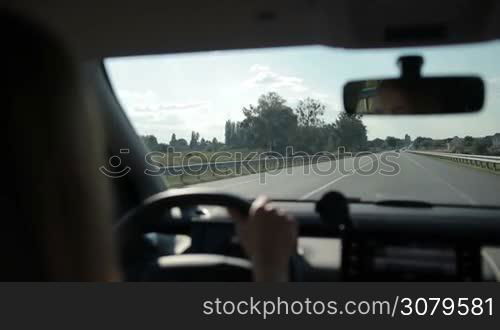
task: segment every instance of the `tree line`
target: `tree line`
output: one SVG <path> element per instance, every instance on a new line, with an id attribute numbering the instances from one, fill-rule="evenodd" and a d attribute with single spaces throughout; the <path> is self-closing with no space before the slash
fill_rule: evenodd
<path id="1" fill-rule="evenodd" d="M 298 101 L 295 107 L 291 107 L 285 99 L 275 92 L 270 92 L 260 96 L 256 103 L 242 108 L 243 120 L 239 121 L 226 120 L 224 130 L 224 143 L 219 142 L 216 138 L 208 139 L 202 138 L 198 132 L 193 131 L 189 141 L 183 138 L 178 138 L 173 133 L 169 143 L 160 143 L 154 135 L 141 136 L 145 143 L 152 151 L 166 151 L 169 146 L 178 151 L 187 151 L 191 150 L 204 151 L 214 151 L 236 149 L 254 149 L 274 151 L 283 153 L 287 147 L 293 147 L 295 151 L 311 153 L 326 151 L 335 152 L 342 147 L 348 152 L 367 151 L 379 151 L 389 149 L 401 148 L 410 144 L 411 140 L 408 135 L 403 139 L 389 136 L 384 140 L 379 138 L 369 141 L 367 137 L 367 129 L 360 115 L 351 115 L 342 111 L 331 123 L 324 120 L 326 105 L 319 100 L 308 97 Z"/>
<path id="2" fill-rule="evenodd" d="M 324 121 L 323 117 L 326 107 L 321 101 L 311 98 L 306 98 L 299 101 L 295 108 L 290 107 L 285 99 L 275 92 L 270 92 L 259 97 L 257 104 L 242 108 L 242 112 L 245 118 L 241 121 L 234 122 L 229 120 L 225 122 L 225 146 L 232 148 L 260 148 L 272 151 L 282 152 L 290 146 L 297 150 L 310 153 L 325 151 L 335 151 L 340 146 L 345 147 L 347 151 L 360 151 L 367 147 L 367 130 L 360 115 L 350 115 L 344 112 L 340 113 L 334 122 L 328 123 Z"/>
<path id="3" fill-rule="evenodd" d="M 159 142 L 156 136 L 152 135 L 145 135 L 141 136 L 142 140 L 150 150 L 154 151 L 167 152 L 170 147 L 177 151 L 194 151 L 192 150 L 201 151 L 215 151 L 219 150 L 224 146 L 215 137 L 210 140 L 200 137 L 200 133 L 193 131 L 191 134 L 191 138 L 189 142 L 183 138 L 177 138 L 175 133 L 173 133 L 170 140 L 168 144 Z"/>
<path id="4" fill-rule="evenodd" d="M 500 155 L 500 147 L 493 142 L 493 136 L 478 137 L 466 136 L 463 138 L 456 137 L 443 139 L 434 139 L 427 137 L 417 137 L 413 143 L 412 147 L 416 150 L 437 150 L 458 153 L 462 153 L 482 155 Z"/>
<path id="5" fill-rule="evenodd" d="M 239 121 L 226 120 L 224 128 L 224 142 L 219 142 L 216 138 L 208 139 L 201 137 L 198 132 L 192 131 L 190 140 L 179 138 L 173 133 L 168 144 L 159 142 L 154 135 L 146 135 L 141 137 L 150 150 L 166 152 L 170 146 L 177 151 L 215 151 L 237 149 L 266 150 L 284 153 L 287 147 L 293 147 L 295 151 L 307 152 L 311 154 L 324 151 L 335 152 L 342 147 L 348 152 L 393 150 L 408 147 L 417 150 L 438 150 L 463 153 L 500 155 L 500 142 L 493 143 L 495 137 L 491 136 L 477 138 L 469 136 L 462 138 L 433 139 L 426 137 L 417 137 L 413 142 L 408 134 L 402 139 L 390 135 L 385 139 L 376 138 L 370 142 L 367 137 L 367 130 L 360 115 L 351 115 L 342 111 L 332 123 L 324 120 L 326 105 L 319 100 L 308 97 L 298 101 L 295 107 L 291 107 L 285 99 L 275 92 L 270 92 L 260 96 L 256 103 L 242 108 L 243 120 Z M 496 141 L 500 141 L 500 134 L 496 134 Z"/>

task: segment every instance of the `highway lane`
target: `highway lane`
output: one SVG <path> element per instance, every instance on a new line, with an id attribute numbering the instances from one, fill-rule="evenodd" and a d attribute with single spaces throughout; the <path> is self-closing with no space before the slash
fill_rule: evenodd
<path id="1" fill-rule="evenodd" d="M 198 184 L 192 187 L 201 187 L 235 193 L 245 197 L 254 197 L 260 194 L 265 194 L 273 198 L 290 199 L 319 199 L 321 195 L 330 190 L 338 190 L 350 197 L 358 197 L 364 200 L 373 201 L 392 199 L 396 199 L 428 201 L 435 203 L 443 203 L 477 205 L 493 205 L 500 206 L 500 175 L 493 174 L 424 155 L 417 155 L 404 152 L 391 158 L 388 153 L 378 154 L 374 157 L 351 158 L 309 166 L 297 166 L 292 168 L 281 170 L 277 173 L 263 173 Z M 384 173 L 396 167 L 400 169 L 395 174 Z M 388 158 L 392 165 L 383 160 Z"/>
<path id="2" fill-rule="evenodd" d="M 382 171 L 390 169 L 382 160 L 385 154 L 379 154 L 374 160 L 363 157 L 357 160 L 352 158 L 341 160 L 335 162 L 318 164 L 319 169 L 338 168 L 332 173 L 321 175 L 312 171 L 307 172 L 306 167 L 294 167 L 291 172 L 282 171 L 275 175 L 267 175 L 258 174 L 199 184 L 193 186 L 210 188 L 224 192 L 232 192 L 244 197 L 254 197 L 260 194 L 264 194 L 277 199 L 302 199 L 315 200 L 320 198 L 322 194 L 330 190 L 338 190 L 350 197 L 359 197 L 364 200 L 371 201 L 385 200 L 389 199 L 427 201 L 433 203 L 500 206 L 500 175 L 487 172 L 432 157 L 402 152 L 397 158 L 391 158 L 399 168 L 398 174 L 390 175 L 384 175 Z M 482 256 L 497 276 L 500 276 L 500 248 L 487 248 L 482 250 Z M 338 169 L 342 164 L 346 170 L 358 170 L 348 174 L 342 174 Z M 374 164 L 376 171 L 371 174 L 367 173 Z M 339 256 L 332 249 L 332 256 Z"/>

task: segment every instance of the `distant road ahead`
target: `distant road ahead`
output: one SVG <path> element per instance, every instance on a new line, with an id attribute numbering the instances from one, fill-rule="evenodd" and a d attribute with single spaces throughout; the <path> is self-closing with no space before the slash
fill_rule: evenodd
<path id="1" fill-rule="evenodd" d="M 392 199 L 417 200 L 429 201 L 435 203 L 444 203 L 478 205 L 491 205 L 500 206 L 500 175 L 486 172 L 426 156 L 407 153 L 402 152 L 398 158 L 390 158 L 400 166 L 400 171 L 397 175 L 387 176 L 380 173 L 380 169 L 390 169 L 380 161 L 383 154 L 378 154 L 374 161 L 365 156 L 356 162 L 353 158 L 318 164 L 318 168 L 323 171 L 333 167 L 337 168 L 342 165 L 348 170 L 352 170 L 355 165 L 363 171 L 367 171 L 374 166 L 379 166 L 379 172 L 367 176 L 356 172 L 349 174 L 342 174 L 337 170 L 327 175 L 318 175 L 309 170 L 309 174 L 303 166 L 293 167 L 289 171 L 283 170 L 278 174 L 271 175 L 267 174 L 257 174 L 210 182 L 193 185 L 193 187 L 205 187 L 238 194 L 244 197 L 254 197 L 260 194 L 265 194 L 273 198 L 290 199 L 318 199 L 326 192 L 330 190 L 338 190 L 350 197 L 359 197 L 363 200 L 371 201 Z"/>

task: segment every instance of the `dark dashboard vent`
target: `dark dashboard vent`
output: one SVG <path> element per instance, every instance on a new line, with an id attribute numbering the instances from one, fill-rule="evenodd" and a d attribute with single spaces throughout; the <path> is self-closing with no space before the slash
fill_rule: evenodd
<path id="1" fill-rule="evenodd" d="M 425 26 L 406 26 L 390 27 L 386 28 L 385 33 L 385 42 L 412 42 L 433 41 L 437 41 L 441 40 L 446 39 L 448 34 L 445 25 L 427 25 Z"/>

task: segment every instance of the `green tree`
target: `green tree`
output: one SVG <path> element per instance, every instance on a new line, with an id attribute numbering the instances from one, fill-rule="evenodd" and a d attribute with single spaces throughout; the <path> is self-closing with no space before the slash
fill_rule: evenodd
<path id="1" fill-rule="evenodd" d="M 407 146 L 411 144 L 411 137 L 407 134 L 405 134 L 404 142 L 404 146 Z"/>
<path id="2" fill-rule="evenodd" d="M 216 151 L 219 150 L 220 144 L 215 136 L 212 140 L 211 144 L 212 148 L 211 147 L 212 151 Z"/>
<path id="3" fill-rule="evenodd" d="M 385 144 L 385 141 L 379 138 L 377 138 L 372 141 L 372 145 L 376 148 L 383 148 Z"/>
<path id="4" fill-rule="evenodd" d="M 167 152 L 168 150 L 168 144 L 164 143 L 158 143 L 158 151 L 163 152 Z"/>
<path id="5" fill-rule="evenodd" d="M 191 138 L 189 145 L 190 148 L 194 150 L 195 149 L 198 147 L 199 142 L 200 134 L 194 131 L 192 131 Z"/>
<path id="6" fill-rule="evenodd" d="M 286 105 L 286 100 L 273 91 L 260 97 L 256 106 L 251 105 L 247 108 L 243 108 L 243 113 L 245 117 L 243 125 L 251 135 L 248 137 L 250 141 L 254 141 L 254 146 L 260 147 L 264 147 L 270 150 L 282 151 L 291 143 L 292 138 L 295 134 L 297 126 L 297 118 L 292 109 Z"/>
<path id="7" fill-rule="evenodd" d="M 157 139 L 154 135 L 146 135 L 141 137 L 146 146 L 152 151 L 159 151 L 160 148 L 159 147 Z"/>
<path id="8" fill-rule="evenodd" d="M 203 138 L 201 138 L 200 143 L 200 147 L 202 150 L 206 149 L 206 148 L 208 145 L 207 141 Z"/>
<path id="9" fill-rule="evenodd" d="M 417 137 L 413 143 L 413 145 L 414 149 L 419 150 L 419 149 L 426 150 L 431 149 L 433 146 L 433 139 L 425 137 Z M 450 141 L 446 140 L 445 143 L 449 142 Z"/>
<path id="10" fill-rule="evenodd" d="M 187 141 L 185 139 L 181 138 L 182 139 L 177 139 L 173 140 L 174 142 L 172 143 L 172 138 L 171 141 L 170 146 L 174 148 L 176 151 L 187 150 L 189 149 L 189 145 Z"/>
<path id="11" fill-rule="evenodd" d="M 472 148 L 474 154 L 481 155 L 488 155 L 489 151 L 489 149 L 492 145 L 492 142 L 490 138 L 486 137 L 484 138 L 479 138 L 475 139 Z"/>
<path id="12" fill-rule="evenodd" d="M 327 137 L 326 151 L 331 152 L 335 152 L 337 147 L 337 142 L 335 136 L 332 134 Z"/>
<path id="13" fill-rule="evenodd" d="M 229 120 L 227 120 L 225 124 L 225 144 L 228 146 L 232 146 L 234 143 L 234 123 L 233 123 Z"/>
<path id="14" fill-rule="evenodd" d="M 306 98 L 299 101 L 295 109 L 295 113 L 297 117 L 298 125 L 304 127 L 321 127 L 324 123 L 321 118 L 324 114 L 326 106 L 318 100 L 310 98 Z"/>
<path id="15" fill-rule="evenodd" d="M 170 143 L 168 143 L 172 146 L 175 146 L 176 142 L 177 142 L 176 135 L 174 132 L 171 137 Z"/>
<path id="16" fill-rule="evenodd" d="M 337 136 L 338 136 L 339 146 L 344 148 L 348 151 L 362 151 L 366 147 L 367 139 L 367 133 L 366 126 L 363 124 L 361 115 L 354 114 L 352 115 L 345 112 L 341 112 L 335 122 L 334 126 L 333 126 Z"/>
<path id="17" fill-rule="evenodd" d="M 386 143 L 388 147 L 393 149 L 397 147 L 398 143 L 398 139 L 394 137 L 390 136 L 386 138 Z"/>
<path id="18" fill-rule="evenodd" d="M 176 140 L 175 145 L 175 146 L 180 148 L 184 148 L 184 149 L 188 147 L 188 142 L 184 139 L 183 138 Z"/>
<path id="19" fill-rule="evenodd" d="M 312 153 L 318 152 L 325 148 L 329 150 L 335 145 L 336 139 L 332 134 L 328 134 L 324 128 L 325 124 L 321 117 L 324 115 L 326 106 L 319 101 L 311 98 L 306 98 L 299 101 L 294 112 L 297 117 L 298 125 L 296 137 L 294 145 L 301 151 Z"/>

